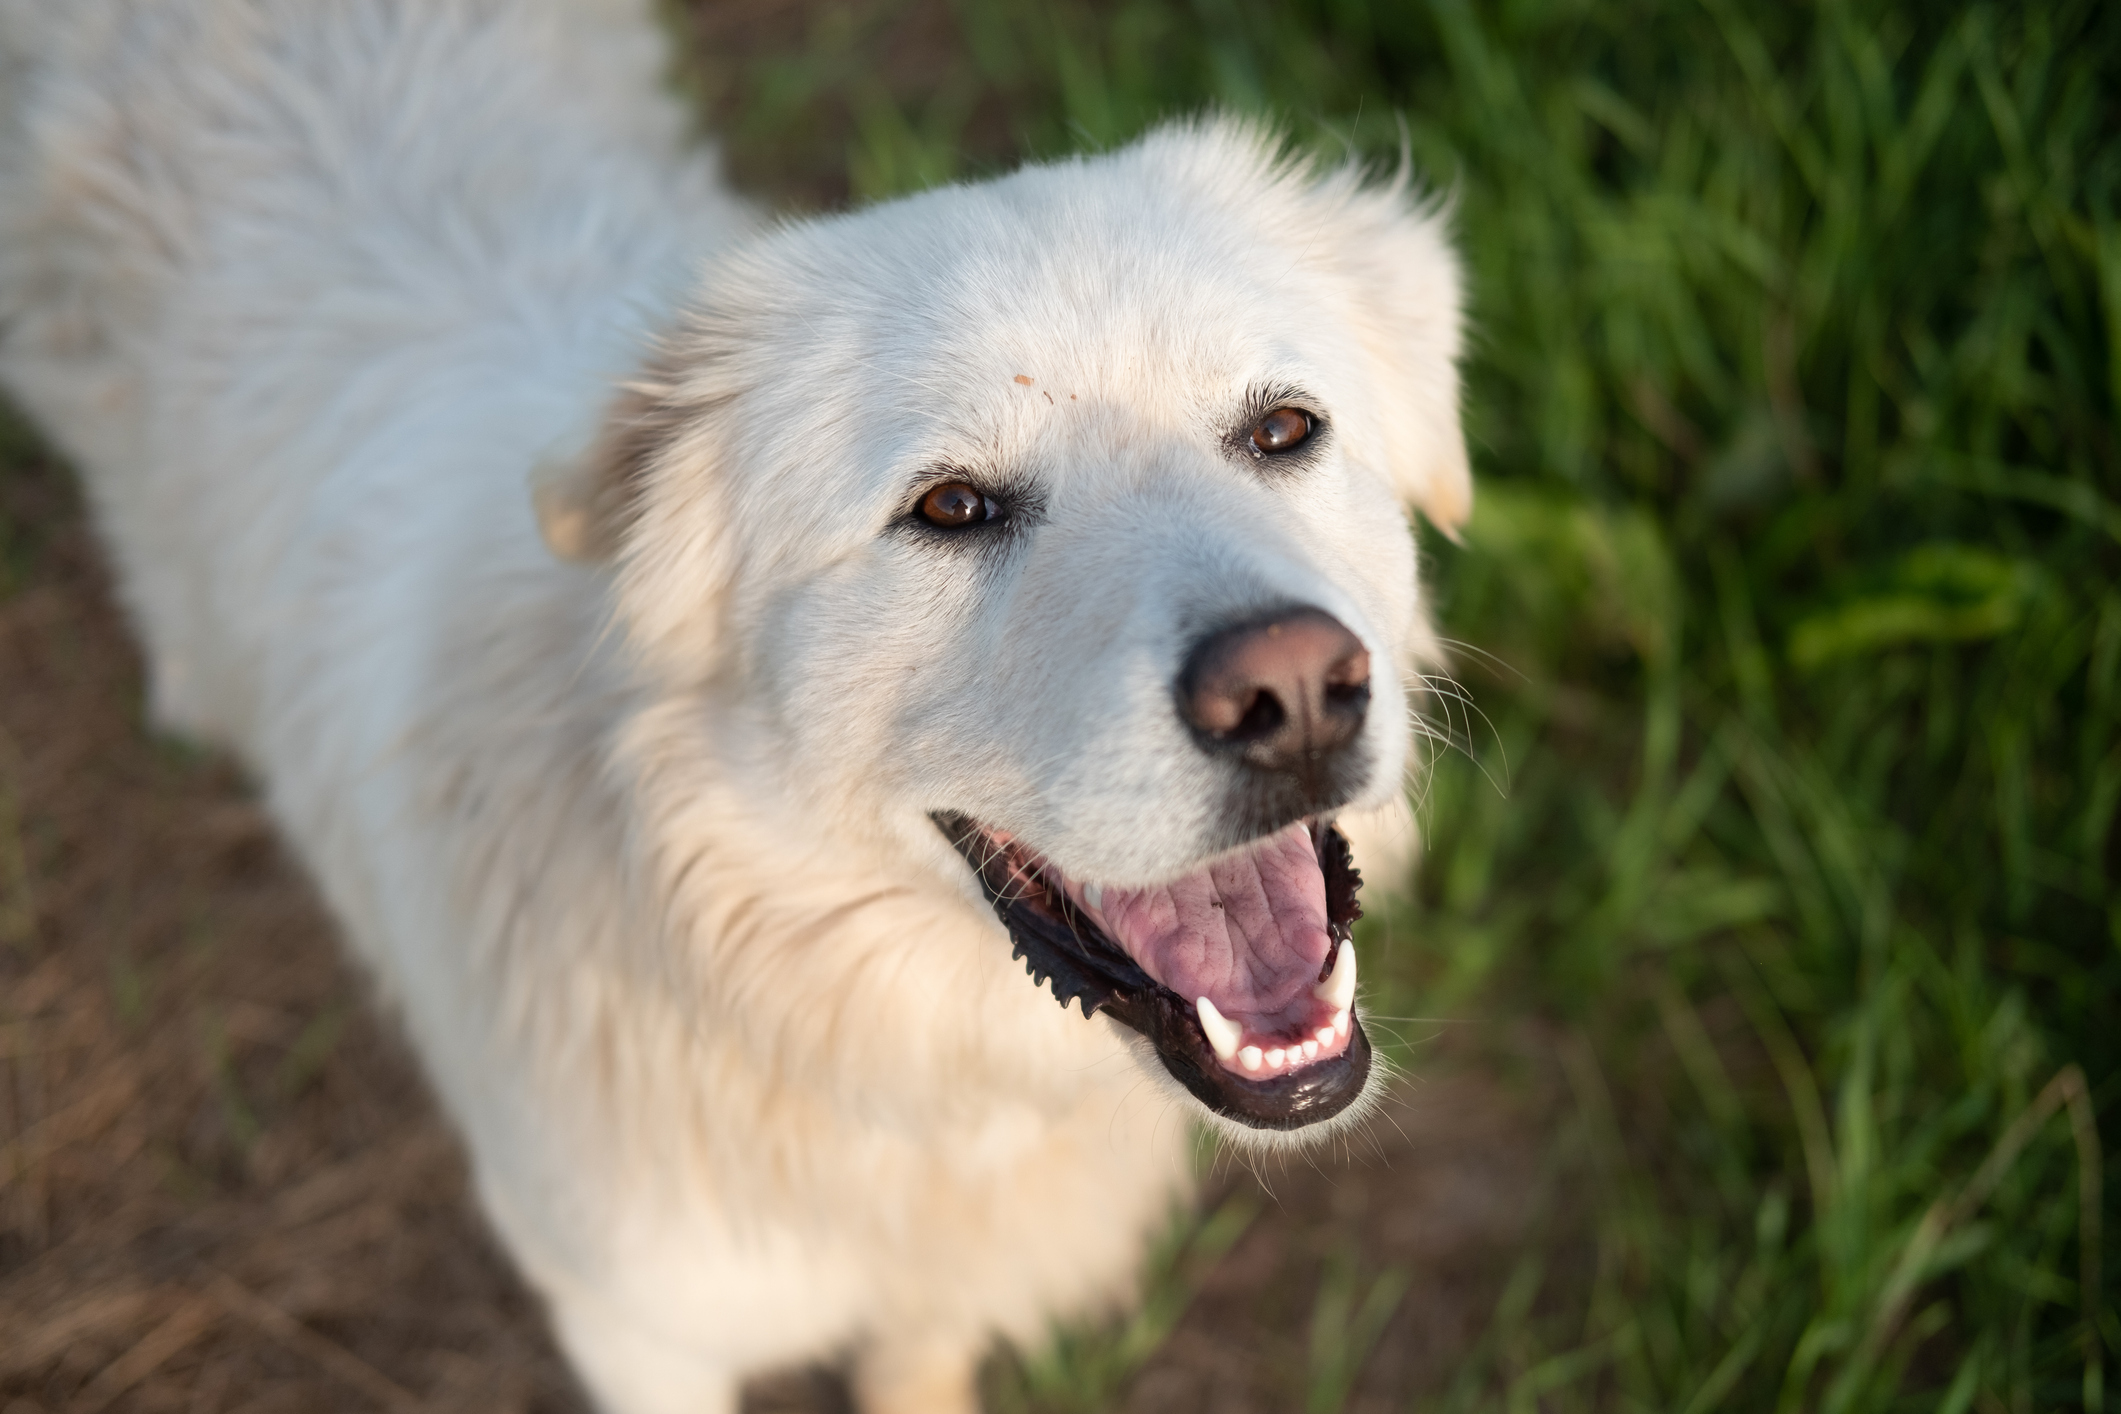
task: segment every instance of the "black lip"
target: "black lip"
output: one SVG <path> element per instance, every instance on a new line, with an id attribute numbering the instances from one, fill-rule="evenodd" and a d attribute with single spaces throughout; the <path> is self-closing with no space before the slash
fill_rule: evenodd
<path id="1" fill-rule="evenodd" d="M 1208 1109 L 1253 1128 L 1287 1131 L 1318 1123 L 1340 1113 L 1365 1090 L 1373 1053 L 1359 1020 L 1352 1018 L 1348 1047 L 1341 1054 L 1278 1077 L 1255 1081 L 1231 1073 L 1216 1060 L 1192 1004 L 1157 982 L 1087 918 L 1018 851 L 1002 849 L 968 816 L 937 812 L 932 819 L 976 873 L 986 897 L 1012 938 L 1013 952 L 1038 984 L 1049 984 L 1062 1006 L 1079 1001 L 1086 1017 L 1103 1010 L 1149 1039 L 1167 1070 Z M 1336 944 L 1347 939 L 1362 910 L 1356 898 L 1362 883 L 1345 838 L 1331 823 L 1311 827 L 1326 885 L 1329 934 Z"/>

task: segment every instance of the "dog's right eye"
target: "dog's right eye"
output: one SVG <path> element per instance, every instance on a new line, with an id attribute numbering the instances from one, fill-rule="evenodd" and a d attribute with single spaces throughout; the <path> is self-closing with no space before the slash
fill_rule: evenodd
<path id="1" fill-rule="evenodd" d="M 1289 451 L 1309 437 L 1315 424 L 1311 415 L 1297 408 L 1285 406 L 1270 411 L 1250 433 L 1249 441 L 1257 454 L 1272 455 Z"/>
<path id="2" fill-rule="evenodd" d="M 1000 508 L 994 501 L 969 484 L 957 481 L 936 486 L 927 492 L 920 503 L 918 513 L 925 522 L 938 528 L 953 529 L 978 524 L 997 518 Z"/>

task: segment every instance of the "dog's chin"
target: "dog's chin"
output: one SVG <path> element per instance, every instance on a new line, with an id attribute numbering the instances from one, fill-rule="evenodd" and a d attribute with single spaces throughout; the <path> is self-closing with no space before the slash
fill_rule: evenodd
<path id="1" fill-rule="evenodd" d="M 971 868 L 1036 984 L 1049 986 L 1063 1008 L 1078 1000 L 1086 1016 L 1103 1011 L 1141 1035 L 1173 1080 L 1228 1128 L 1257 1139 L 1327 1133 L 1366 1112 L 1374 1053 L 1352 1005 L 1355 962 L 1350 936 L 1361 882 L 1344 836 L 1329 821 L 1304 821 L 1255 844 L 1257 859 L 1241 854 L 1161 890 L 1106 890 L 1074 881 L 1021 841 L 963 815 L 938 813 L 933 820 Z M 1224 895 L 1238 895 L 1256 885 L 1255 915 L 1272 918 L 1266 936 L 1231 943 L 1247 953 L 1222 975 L 1244 975 L 1244 982 L 1200 986 L 1197 960 L 1213 941 L 1184 929 L 1187 915 L 1223 920 Z M 1232 920 L 1227 935 L 1235 941 L 1242 930 Z"/>
<path id="2" fill-rule="evenodd" d="M 1306 1131 L 1306 1138 L 1329 1121 L 1355 1118 L 1368 1107 L 1359 1105 L 1369 1088 L 1373 1052 L 1359 1019 L 1351 1017 L 1344 1050 L 1297 1070 L 1260 1081 L 1232 1074 L 1213 1052 L 1192 1009 L 1185 1007 L 1168 988 L 1160 988 L 1147 999 L 1123 998 L 1106 1007 L 1108 1013 L 1143 1035 L 1170 1076 L 1213 1114 L 1253 1133 Z"/>

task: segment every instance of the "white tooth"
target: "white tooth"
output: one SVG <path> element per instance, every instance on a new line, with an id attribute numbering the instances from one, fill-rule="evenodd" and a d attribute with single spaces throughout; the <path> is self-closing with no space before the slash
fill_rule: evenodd
<path id="1" fill-rule="evenodd" d="M 1267 1051 L 1265 1057 L 1267 1065 L 1271 1068 L 1278 1068 L 1283 1065 L 1286 1052 L 1281 1048 L 1275 1048 Z"/>
<path id="2" fill-rule="evenodd" d="M 1303 1056 L 1307 1060 L 1314 1059 L 1318 1053 L 1320 1043 L 1315 1040 L 1307 1040 L 1302 1043 Z"/>
<path id="3" fill-rule="evenodd" d="M 1316 1034 L 1318 1043 L 1322 1046 L 1329 1046 L 1333 1044 L 1336 1034 L 1332 1026 L 1320 1027 Z"/>
<path id="4" fill-rule="evenodd" d="M 1200 1023 L 1205 1034 L 1219 1059 L 1228 1060 L 1238 1053 L 1242 1032 L 1238 1025 L 1223 1016 L 1208 997 L 1204 995 L 1197 1000 L 1197 1010 Z"/>
<path id="5" fill-rule="evenodd" d="M 1263 1057 L 1261 1049 L 1256 1046 L 1245 1046 L 1239 1052 L 1237 1058 L 1244 1069 L 1248 1071 L 1256 1071 L 1260 1069 Z"/>
<path id="6" fill-rule="evenodd" d="M 1101 910 L 1102 890 L 1100 885 L 1091 883 L 1082 885 L 1081 891 L 1082 897 L 1087 906 L 1093 910 Z"/>
<path id="7" fill-rule="evenodd" d="M 1334 1019 L 1334 1029 L 1337 1035 L 1346 1036 L 1349 1030 L 1350 1014 L 1346 1009 L 1336 1012 Z"/>
<path id="8" fill-rule="evenodd" d="M 1325 980 L 1314 987 L 1314 995 L 1339 1011 L 1345 1011 L 1351 1007 L 1356 988 L 1356 963 L 1355 952 L 1351 942 L 1344 941 L 1340 944 L 1332 971 Z"/>

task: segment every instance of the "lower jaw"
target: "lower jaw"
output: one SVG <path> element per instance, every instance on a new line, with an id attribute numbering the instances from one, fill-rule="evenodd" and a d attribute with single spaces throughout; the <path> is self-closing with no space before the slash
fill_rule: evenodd
<path id="1" fill-rule="evenodd" d="M 934 821 L 971 867 L 1035 981 L 1051 985 L 1062 1006 L 1078 999 L 1086 1016 L 1103 1010 L 1147 1039 L 1167 1071 L 1199 1102 L 1219 1117 L 1258 1131 L 1299 1131 L 1337 1116 L 1363 1096 L 1369 1081 L 1373 1052 L 1358 1018 L 1350 1017 L 1347 1043 L 1340 1052 L 1275 1076 L 1253 1080 L 1220 1062 L 1202 1030 L 1193 1005 L 1150 977 L 1085 919 L 1062 893 L 1004 849 L 997 849 L 979 825 L 965 817 L 938 813 Z M 1329 913 L 1337 942 L 1362 911 L 1354 899 L 1361 884 L 1344 837 L 1330 824 L 1320 824 L 1313 831 L 1327 885 Z"/>
<path id="2" fill-rule="evenodd" d="M 1343 1051 L 1278 1076 L 1253 1081 L 1227 1070 L 1201 1035 L 1190 1011 L 1167 988 L 1117 999 L 1104 1009 L 1149 1040 L 1166 1070 L 1197 1100 L 1216 1114 L 1250 1128 L 1277 1131 L 1298 1130 L 1337 1116 L 1362 1095 L 1370 1077 L 1372 1051 L 1359 1018 L 1351 1018 L 1349 1036 Z"/>

